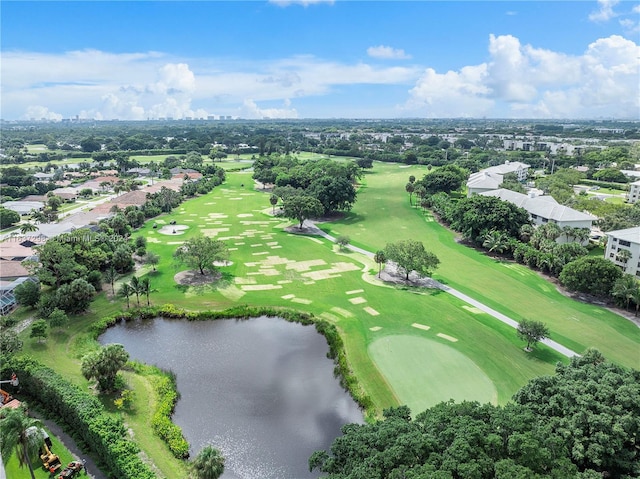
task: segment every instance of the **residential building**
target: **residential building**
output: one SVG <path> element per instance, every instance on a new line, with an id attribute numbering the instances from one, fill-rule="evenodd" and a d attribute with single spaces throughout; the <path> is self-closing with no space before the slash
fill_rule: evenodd
<path id="1" fill-rule="evenodd" d="M 605 253 L 605 258 L 617 265 L 626 273 L 640 277 L 640 226 L 631 228 L 606 232 L 607 242 Z"/>
<path id="2" fill-rule="evenodd" d="M 5 208 L 16 212 L 22 216 L 29 215 L 33 210 L 37 211 L 41 211 L 45 206 L 43 202 L 37 201 L 25 201 L 20 200 L 16 201 L 7 201 L 1 204 Z"/>
<path id="3" fill-rule="evenodd" d="M 523 182 L 527 179 L 528 171 L 530 165 L 519 162 L 513 162 L 507 161 L 503 164 L 480 170 L 479 172 L 471 174 L 467 182 L 468 196 L 484 192 L 498 189 L 503 182 L 503 176 L 509 173 L 514 173 L 519 181 Z"/>
<path id="4" fill-rule="evenodd" d="M 630 203 L 636 203 L 640 198 L 640 180 L 639 180 L 629 184 L 629 191 L 627 195 L 627 202 Z"/>
<path id="5" fill-rule="evenodd" d="M 532 194 L 528 195 L 505 189 L 497 189 L 499 190 L 487 191 L 479 194 L 486 196 L 493 196 L 509 202 L 524 209 L 528 212 L 533 224 L 537 226 L 551 222 L 557 224 L 559 228 L 579 228 L 591 230 L 594 221 L 598 219 L 597 217 L 588 213 L 578 211 L 566 206 L 560 204 L 550 196 L 536 196 Z M 565 235 L 561 235 L 556 241 L 560 243 L 567 242 L 571 239 Z M 585 239 L 582 244 L 587 244 L 589 239 Z"/>
<path id="6" fill-rule="evenodd" d="M 7 283 L 6 281 L 0 282 L 0 315 L 5 315 L 11 312 L 17 305 L 14 293 L 15 288 L 27 281 L 38 283 L 38 280 L 32 277 L 21 277 Z"/>

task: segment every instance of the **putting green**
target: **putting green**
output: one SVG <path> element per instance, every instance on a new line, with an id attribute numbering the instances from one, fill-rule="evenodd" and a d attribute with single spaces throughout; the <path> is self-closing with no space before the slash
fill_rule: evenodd
<path id="1" fill-rule="evenodd" d="M 472 361 L 466 356 L 450 346 L 429 339 L 405 335 L 393 335 L 380 338 L 369 345 L 368 353 L 393 390 L 401 404 L 407 404 L 411 409 L 412 413 L 416 414 L 440 402 L 454 399 L 457 403 L 466 400 L 473 400 L 483 403 L 490 402 L 497 405 L 497 390 L 487 375 Z"/>

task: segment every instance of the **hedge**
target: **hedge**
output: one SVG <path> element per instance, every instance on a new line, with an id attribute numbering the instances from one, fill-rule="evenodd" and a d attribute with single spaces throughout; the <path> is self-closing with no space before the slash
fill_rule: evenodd
<path id="1" fill-rule="evenodd" d="M 28 357 L 17 358 L 13 357 L 2 365 L 3 376 L 15 372 L 20 379 L 21 392 L 38 404 L 59 423 L 64 426 L 66 431 L 83 442 L 106 466 L 112 475 L 121 479 L 153 479 L 157 477 L 145 463 L 138 457 L 139 447 L 127 437 L 126 429 L 121 418 L 108 415 L 99 400 L 94 396 L 67 381 L 51 369 Z"/>

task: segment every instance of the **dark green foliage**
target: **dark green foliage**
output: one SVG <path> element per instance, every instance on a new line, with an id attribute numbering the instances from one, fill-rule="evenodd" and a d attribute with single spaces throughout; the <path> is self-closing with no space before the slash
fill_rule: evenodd
<path id="1" fill-rule="evenodd" d="M 438 404 L 411 420 L 408 408 L 402 407 L 385 411 L 384 420 L 365 425 L 349 424 L 343 427 L 343 435 L 335 440 L 329 452 L 317 450 L 309 460 L 310 469 L 317 469 L 333 479 L 467 478 L 582 479 L 601 477 L 632 478 L 640 474 L 640 453 L 635 443 L 640 426 L 640 372 L 623 368 L 607 362 L 596 351 L 589 351 L 581 358 L 573 358 L 570 365 L 558 365 L 556 376 L 536 378 L 515 395 L 514 402 L 502 407 L 472 402 L 456 404 L 452 401 Z"/>
<path id="2" fill-rule="evenodd" d="M 462 233 L 465 238 L 477 244 L 482 245 L 484 235 L 492 230 L 501 231 L 513 238 L 517 238 L 521 227 L 530 222 L 527 211 L 512 204 L 495 197 L 479 195 L 475 195 L 462 199 L 455 204 L 448 215 L 452 228 Z"/>
<path id="3" fill-rule="evenodd" d="M 35 307 L 40 299 L 41 290 L 40 288 L 40 284 L 32 281 L 26 281 L 15 288 L 14 293 L 16 300 L 20 305 L 31 307 Z"/>
<path id="4" fill-rule="evenodd" d="M 5 208 L 0 206 L 0 228 L 5 228 L 15 224 L 20 221 L 20 215 L 16 212 Z"/>
<path id="5" fill-rule="evenodd" d="M 55 294 L 55 306 L 67 313 L 75 314 L 85 311 L 89 306 L 95 294 L 95 288 L 83 279 L 75 279 L 69 284 L 65 284 L 59 287 Z"/>
<path id="6" fill-rule="evenodd" d="M 31 327 L 30 338 L 37 338 L 39 341 L 46 338 L 48 334 L 48 324 L 46 320 L 41 319 L 32 322 Z"/>
<path id="7" fill-rule="evenodd" d="M 173 455 L 179 459 L 183 459 L 189 457 L 189 444 L 183 436 L 181 429 L 172 422 L 171 419 L 178 396 L 175 380 L 175 376 L 171 374 L 165 374 L 154 381 L 154 388 L 158 397 L 158 403 L 157 408 L 151 419 L 151 424 L 154 431 L 162 440 L 166 442 Z"/>
<path id="8" fill-rule="evenodd" d="M 2 363 L 2 376 L 15 372 L 19 376 L 22 393 L 32 401 L 42 405 L 46 405 L 46 409 L 67 432 L 79 438 L 95 453 L 106 466 L 112 477 L 120 479 L 155 479 L 155 475 L 143 461 L 138 457 L 139 447 L 129 439 L 121 418 L 107 414 L 97 398 L 65 380 L 52 370 L 30 358 L 15 358 Z"/>
<path id="9" fill-rule="evenodd" d="M 587 256 L 583 256 L 565 265 L 559 277 L 561 283 L 570 290 L 586 293 L 598 296 L 606 296 L 610 294 L 615 283 L 622 275 L 622 271 L 613 263 L 604 258 Z"/>
<path id="10" fill-rule="evenodd" d="M 469 172 L 454 165 L 445 165 L 424 176 L 420 183 L 425 189 L 428 195 L 439 193 L 450 193 L 459 189 L 466 180 Z"/>
<path id="11" fill-rule="evenodd" d="M 394 262 L 401 273 L 405 275 L 405 280 L 409 280 L 409 276 L 412 270 L 422 276 L 428 276 L 438 265 L 440 261 L 434 254 L 426 250 L 422 242 L 409 240 L 386 244 L 384 255 L 386 259 Z"/>

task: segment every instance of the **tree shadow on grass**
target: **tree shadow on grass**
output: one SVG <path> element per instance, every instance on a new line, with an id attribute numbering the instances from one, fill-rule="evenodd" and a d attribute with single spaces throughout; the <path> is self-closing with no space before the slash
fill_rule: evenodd
<path id="1" fill-rule="evenodd" d="M 523 348 L 522 353 L 530 360 L 540 361 L 546 363 L 555 364 L 559 362 L 565 362 L 569 359 L 563 355 L 547 347 L 542 347 L 538 346 L 534 346 L 532 352 L 526 352 Z"/>

